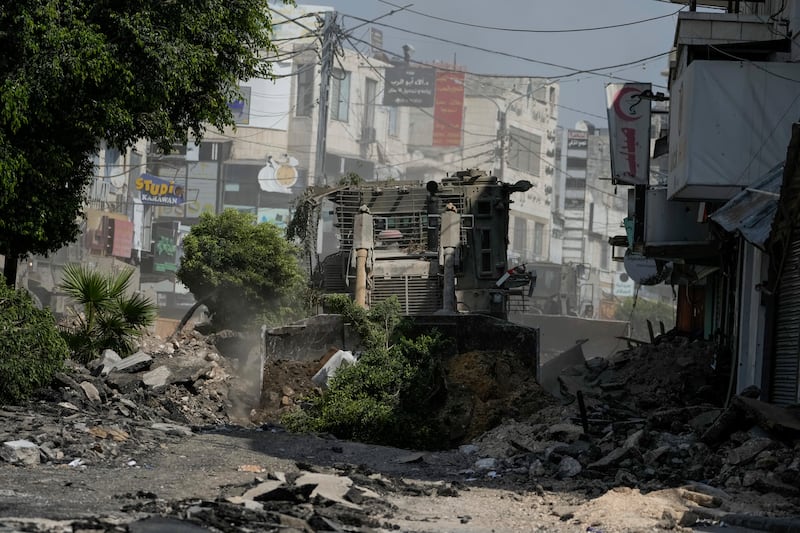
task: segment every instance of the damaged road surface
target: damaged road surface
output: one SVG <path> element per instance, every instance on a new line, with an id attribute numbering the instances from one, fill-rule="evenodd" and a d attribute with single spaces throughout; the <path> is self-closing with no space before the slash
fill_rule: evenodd
<path id="1" fill-rule="evenodd" d="M 768 405 L 746 395 L 735 397 L 726 410 L 709 402 L 715 393 L 708 375 L 709 345 L 677 338 L 623 352 L 613 359 L 580 361 L 557 376 L 563 399 L 544 402 L 536 413 L 509 417 L 455 450 L 422 452 L 348 442 L 325 435 L 289 435 L 263 412 L 251 411 L 246 400 L 259 395 L 240 375 L 251 375 L 244 363 L 221 356 L 213 339 L 191 331 L 175 342 L 146 339 L 139 354 L 119 362 L 111 354 L 87 368 L 75 364 L 26 406 L 0 406 L 0 531 L 84 532 L 383 531 L 434 532 L 591 531 L 597 533 L 656 531 L 800 531 L 800 425 L 795 411 Z M 270 384 L 277 404 L 289 408 L 314 386 L 295 367 L 284 369 L 296 381 Z"/>

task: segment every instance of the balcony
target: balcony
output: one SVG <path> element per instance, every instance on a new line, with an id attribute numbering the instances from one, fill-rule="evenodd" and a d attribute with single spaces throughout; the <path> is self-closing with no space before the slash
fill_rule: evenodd
<path id="1" fill-rule="evenodd" d="M 766 16 L 711 12 L 683 12 L 679 14 L 674 43 L 675 48 L 670 57 L 670 81 L 677 79 L 694 59 L 718 59 L 731 60 L 739 56 L 749 60 L 764 61 L 775 60 L 774 52 L 789 52 L 790 45 L 787 28 L 770 21 Z"/>

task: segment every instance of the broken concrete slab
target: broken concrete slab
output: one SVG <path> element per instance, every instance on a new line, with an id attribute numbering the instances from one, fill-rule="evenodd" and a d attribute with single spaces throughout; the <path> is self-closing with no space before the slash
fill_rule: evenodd
<path id="1" fill-rule="evenodd" d="M 104 377 L 119 363 L 122 361 L 122 357 L 118 353 L 111 349 L 105 349 L 100 358 L 89 363 L 89 368 L 94 370 L 96 375 L 99 368 L 99 375 Z"/>
<path id="2" fill-rule="evenodd" d="M 99 392 L 97 388 L 90 382 L 86 381 L 82 381 L 79 385 L 84 392 L 86 396 L 90 401 L 95 402 L 100 402 L 101 400 Z"/>
<path id="3" fill-rule="evenodd" d="M 740 446 L 729 451 L 726 460 L 728 464 L 734 465 L 738 465 L 747 463 L 756 457 L 761 452 L 773 444 L 773 441 L 768 438 L 760 437 L 748 440 Z"/>
<path id="4" fill-rule="evenodd" d="M 320 497 L 333 502 L 355 509 L 361 509 L 361 506 L 349 501 L 346 497 L 349 491 L 354 487 L 354 483 L 349 477 L 317 473 L 305 473 L 295 480 L 295 486 L 315 485 L 316 487 L 311 494 L 311 497 Z M 369 498 L 380 499 L 379 495 L 373 491 L 361 487 L 357 487 L 361 493 L 360 496 Z"/>
<path id="5" fill-rule="evenodd" d="M 599 468 L 597 469 L 609 468 L 616 465 L 628 456 L 632 448 L 622 447 L 618 447 L 600 459 L 588 465 L 588 468 Z"/>
<path id="6" fill-rule="evenodd" d="M 576 345 L 544 363 L 539 367 L 537 375 L 537 380 L 542 387 L 552 395 L 556 397 L 562 397 L 561 392 L 561 387 L 558 379 L 560 374 L 565 368 L 580 364 L 585 364 L 584 356 L 581 344 Z"/>
<path id="7" fill-rule="evenodd" d="M 165 387 L 169 382 L 171 375 L 170 369 L 165 366 L 160 366 L 143 374 L 141 377 L 142 382 L 147 386 L 154 389 Z"/>
<path id="8" fill-rule="evenodd" d="M 153 360 L 152 356 L 142 351 L 139 351 L 113 364 L 108 370 L 107 374 L 110 372 L 125 372 L 134 373 L 147 370 L 151 367 Z M 100 375 L 104 375 L 102 371 Z"/>
<path id="9" fill-rule="evenodd" d="M 22 439 L 21 440 L 7 441 L 0 446 L 0 459 L 12 464 L 29 465 L 39 464 L 40 460 L 40 455 L 39 448 L 34 442 Z"/>
<path id="10" fill-rule="evenodd" d="M 177 424 L 167 423 L 153 423 L 150 427 L 155 430 L 163 432 L 170 435 L 186 436 L 190 436 L 194 434 L 189 427 Z"/>
<path id="11" fill-rule="evenodd" d="M 285 481 L 277 480 L 267 480 L 247 490 L 241 497 L 241 499 L 254 501 L 258 498 L 275 490 L 285 485 Z"/>
<path id="12" fill-rule="evenodd" d="M 140 388 L 144 385 L 141 374 L 133 374 L 112 372 L 106 379 L 106 384 L 123 394 L 130 394 Z"/>

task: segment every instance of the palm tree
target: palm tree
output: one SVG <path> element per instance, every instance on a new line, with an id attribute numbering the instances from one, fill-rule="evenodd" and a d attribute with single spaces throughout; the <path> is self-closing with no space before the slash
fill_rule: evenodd
<path id="1" fill-rule="evenodd" d="M 135 269 L 128 268 L 116 275 L 104 275 L 81 264 L 70 264 L 65 267 L 61 285 L 61 289 L 76 302 L 78 309 L 72 308 L 73 318 L 68 325 L 62 326 L 61 332 L 76 359 L 82 362 L 86 362 L 99 355 L 103 349 L 110 348 L 123 357 L 132 354 L 135 347 L 134 342 L 155 319 L 157 308 L 149 299 L 138 293 L 129 294 L 130 282 Z"/>

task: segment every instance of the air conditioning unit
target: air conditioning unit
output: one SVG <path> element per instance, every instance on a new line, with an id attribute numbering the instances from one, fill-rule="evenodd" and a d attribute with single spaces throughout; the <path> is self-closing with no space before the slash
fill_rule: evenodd
<path id="1" fill-rule="evenodd" d="M 374 127 L 364 127 L 361 132 L 360 143 L 363 144 L 367 144 L 374 143 L 376 139 L 376 131 Z"/>

